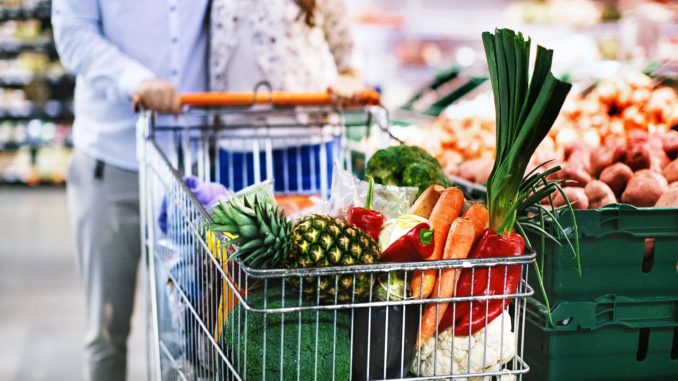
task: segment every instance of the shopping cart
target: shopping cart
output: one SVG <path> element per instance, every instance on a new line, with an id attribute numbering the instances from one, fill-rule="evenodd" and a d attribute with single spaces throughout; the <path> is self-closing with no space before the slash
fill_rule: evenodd
<path id="1" fill-rule="evenodd" d="M 375 104 L 375 96 L 369 92 L 361 97 L 361 106 L 340 110 L 333 107 L 327 94 L 273 93 L 243 94 L 197 94 L 184 96 L 185 111 L 176 118 L 146 112 L 138 119 L 143 247 L 148 268 L 149 378 L 167 380 L 279 380 L 446 379 L 481 380 L 518 378 L 529 369 L 522 359 L 526 298 L 534 292 L 527 284 L 527 266 L 534 261 L 534 253 L 517 257 L 287 269 L 254 269 L 228 257 L 238 249 L 229 243 L 229 235 L 209 231 L 210 214 L 186 184 L 187 175 L 205 182 L 219 182 L 234 191 L 273 177 L 275 194 L 328 199 L 333 163 L 356 173 L 361 171 L 371 151 L 389 143 L 387 112 Z M 432 270 L 440 277 L 444 271 L 484 272 L 507 283 L 508 274 L 518 268 L 521 278 L 517 293 L 419 300 L 389 287 L 398 281 L 409 284 L 413 270 Z M 485 317 L 487 327 L 474 335 L 456 336 L 440 331 L 418 349 L 415 344 L 422 314 L 427 305 L 446 306 L 453 311 L 467 303 L 501 303 L 503 313 L 492 321 Z M 349 283 L 350 299 L 314 292 L 322 285 L 337 289 Z M 355 294 L 358 279 L 376 286 L 360 297 Z M 165 216 L 161 227 L 157 220 L 160 212 Z"/>

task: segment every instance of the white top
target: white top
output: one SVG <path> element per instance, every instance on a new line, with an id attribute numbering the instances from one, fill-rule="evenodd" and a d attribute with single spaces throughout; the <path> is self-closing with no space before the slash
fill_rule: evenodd
<path id="1" fill-rule="evenodd" d="M 225 86 L 229 91 L 236 92 L 252 92 L 257 84 L 266 80 L 266 76 L 257 61 L 255 52 L 252 45 L 253 37 L 253 31 L 251 26 L 249 20 L 243 20 L 238 29 L 237 36 L 237 41 L 234 47 L 225 72 Z"/>
<path id="2" fill-rule="evenodd" d="M 229 55 L 227 67 L 223 68 L 220 86 L 227 91 L 234 92 L 253 92 L 260 82 L 265 81 L 276 87 L 274 80 L 269 82 L 269 78 L 261 67 L 259 57 L 254 47 L 255 32 L 250 18 L 245 17 L 238 20 L 238 25 L 235 35 L 230 37 L 235 43 Z M 271 129 L 261 128 L 256 130 L 250 129 L 240 129 L 228 132 L 228 137 L 220 140 L 220 146 L 230 151 L 241 151 L 264 150 L 269 143 L 271 148 L 275 149 L 308 144 L 319 144 L 327 140 L 330 133 L 325 127 L 322 133 L 316 129 L 312 133 L 301 128 L 291 127 L 280 127 Z M 230 115 L 226 114 L 222 115 L 222 122 L 226 125 L 255 125 L 260 126 L 281 124 L 301 125 L 309 123 L 308 118 L 299 113 L 269 115 L 264 118 L 258 115 L 254 121 L 251 116 L 235 114 Z M 314 85 L 318 88 L 313 89 L 299 82 L 300 89 L 288 89 L 292 91 L 313 90 L 318 92 L 325 89 L 332 75 L 324 75 L 324 80 Z M 240 3 L 239 14 L 248 14 L 255 10 L 251 5 Z M 269 88 L 261 86 L 257 91 L 268 92 Z M 265 104 L 254 108 L 267 108 Z M 305 67 L 300 61 L 299 66 Z M 323 122 L 315 125 L 323 125 Z"/>
<path id="3" fill-rule="evenodd" d="M 122 169 L 134 170 L 138 168 L 135 145 L 136 137 L 135 127 L 137 118 L 131 107 L 131 95 L 142 81 L 156 77 L 164 79 L 174 84 L 180 92 L 205 91 L 207 86 L 207 21 L 209 0 L 117 0 L 113 1 L 95 0 L 53 0 L 52 5 L 52 22 L 57 50 L 64 66 L 77 75 L 74 98 L 75 121 L 73 127 L 74 146 L 90 156 Z"/>
<path id="4" fill-rule="evenodd" d="M 253 84 L 257 82 L 243 78 L 234 78 L 234 74 L 243 77 L 252 73 L 259 80 L 259 72 L 253 73 L 249 69 L 255 65 L 239 66 L 244 62 L 256 62 L 258 67 L 275 90 L 298 92 L 322 92 L 335 81 L 337 71 L 351 68 L 353 44 L 348 13 L 344 0 L 316 0 L 315 26 L 308 28 L 300 14 L 300 8 L 294 0 L 270 0 L 264 1 L 242 0 L 213 0 L 211 10 L 210 37 L 210 90 L 215 91 L 234 91 L 239 89 L 234 84 Z M 252 91 L 251 86 L 242 90 Z M 246 34 L 240 32 L 244 29 Z"/>

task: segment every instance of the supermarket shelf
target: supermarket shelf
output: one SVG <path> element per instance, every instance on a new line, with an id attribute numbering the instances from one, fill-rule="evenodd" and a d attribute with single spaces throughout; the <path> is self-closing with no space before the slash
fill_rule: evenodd
<path id="1" fill-rule="evenodd" d="M 15 143 L 11 142 L 13 143 L 1 144 L 0 145 L 0 151 L 1 153 L 5 153 L 9 152 L 10 153 L 19 151 L 23 146 L 31 146 L 30 144 L 20 143 Z"/>
<path id="2" fill-rule="evenodd" d="M 0 153 L 10 153 L 19 151 L 25 147 L 36 149 L 36 150 L 45 147 L 54 146 L 52 145 L 56 144 L 49 140 L 39 140 L 33 143 L 25 142 L 18 143 L 14 142 L 11 142 L 3 144 L 0 144 Z M 64 144 L 57 144 L 58 146 L 62 146 L 65 148 L 72 149 L 73 147 L 71 142 L 68 142 Z"/>
<path id="3" fill-rule="evenodd" d="M 23 115 L 18 115 L 6 114 L 0 113 L 0 121 L 25 121 L 37 119 L 55 121 L 60 122 L 69 121 L 75 118 L 71 112 L 65 112 L 63 113 L 52 114 L 42 113 L 34 113 Z"/>
<path id="4" fill-rule="evenodd" d="M 71 130 L 70 125 L 74 119 L 72 97 L 75 81 L 75 77 L 54 66 L 58 59 L 51 31 L 51 0 L 46 0 L 9 2 L 15 7 L 9 6 L 0 0 L 0 23 L 8 27 L 3 39 L 0 39 L 0 57 L 8 61 L 0 75 L 0 89 L 4 94 L 4 100 L 0 107 L 0 157 L 0 186 L 39 186 L 52 187 L 63 184 L 64 168 L 57 168 L 52 176 L 53 165 L 60 166 L 61 155 L 58 148 L 71 149 Z M 44 66 L 42 60 L 34 64 L 27 56 L 27 62 L 17 62 L 23 60 L 22 53 L 38 53 L 44 61 L 44 55 L 48 56 L 48 67 Z M 27 19 L 29 30 L 21 31 L 17 30 Z M 24 70 L 29 65 L 37 70 Z M 17 21 L 16 25 L 11 25 L 12 21 Z M 20 38 L 11 36 L 25 36 Z"/>
<path id="5" fill-rule="evenodd" d="M 52 113 L 38 112 L 27 114 L 11 114 L 0 112 L 0 121 L 6 120 L 13 121 L 21 121 L 37 119 L 57 121 L 65 121 L 72 120 L 74 117 L 71 112 L 61 112 L 53 114 Z"/>
<path id="6" fill-rule="evenodd" d="M 32 42 L 10 41 L 6 41 L 0 42 L 0 54 L 16 54 L 27 51 L 50 52 L 55 52 L 56 48 L 51 40 L 45 39 L 46 40 Z"/>
<path id="7" fill-rule="evenodd" d="M 26 77 L 16 76 L 12 77 L 10 76 L 4 77 L 0 76 L 0 87 L 7 87 L 24 86 L 29 84 L 33 82 L 40 82 L 48 84 L 53 86 L 70 85 L 74 85 L 75 79 L 72 75 L 68 74 L 62 74 L 64 75 L 54 76 L 43 75 L 33 76 L 24 76 Z"/>
<path id="8" fill-rule="evenodd" d="M 51 7 L 47 4 L 43 4 L 37 6 L 33 8 L 0 8 L 0 22 L 4 21 L 13 20 L 35 19 L 44 20 L 49 20 L 51 15 Z"/>
<path id="9" fill-rule="evenodd" d="M 27 187 L 34 188 L 38 187 L 45 188 L 52 188 L 56 187 L 61 188 L 65 187 L 66 183 L 65 181 L 56 181 L 40 180 L 34 183 L 27 183 L 23 181 L 16 181 L 0 180 L 0 187 L 15 187 L 20 188 Z"/>
<path id="10" fill-rule="evenodd" d="M 29 106 L 21 110 L 6 110 L 0 109 L 0 120 L 19 120 L 42 119 L 73 119 L 72 102 L 68 101 L 50 100 L 51 101 L 30 104 Z"/>

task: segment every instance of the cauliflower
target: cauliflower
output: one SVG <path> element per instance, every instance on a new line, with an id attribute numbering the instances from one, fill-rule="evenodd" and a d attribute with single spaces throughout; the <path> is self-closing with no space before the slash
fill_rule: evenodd
<path id="1" fill-rule="evenodd" d="M 503 365 L 510 361 L 516 354 L 516 345 L 515 336 L 512 331 L 511 318 L 506 310 L 496 318 L 485 327 L 472 336 L 453 336 L 452 327 L 439 333 L 437 341 L 434 336 L 428 340 L 417 354 L 410 371 L 419 376 L 448 375 L 463 373 L 474 373 L 499 371 Z M 484 381 L 490 377 L 472 377 L 468 379 L 460 378 L 453 379 L 461 381 Z M 514 380 L 513 376 L 508 375 L 499 378 L 503 381 Z"/>

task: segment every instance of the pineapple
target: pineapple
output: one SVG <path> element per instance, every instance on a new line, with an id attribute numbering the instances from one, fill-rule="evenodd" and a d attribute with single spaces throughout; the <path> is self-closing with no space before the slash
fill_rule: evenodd
<path id="1" fill-rule="evenodd" d="M 300 219 L 296 224 L 292 232 L 293 236 L 293 244 L 285 259 L 285 265 L 290 268 L 337 266 L 345 266 L 359 264 L 371 264 L 379 261 L 379 250 L 376 242 L 364 232 L 342 219 L 319 215 L 312 215 Z M 354 274 L 347 274 L 338 276 L 323 276 L 318 280 L 314 277 L 305 277 L 303 281 L 303 292 L 308 295 L 313 295 L 317 288 L 321 298 L 332 299 L 336 295 L 339 301 L 350 301 L 353 292 Z M 367 273 L 355 274 L 355 294 L 359 297 L 365 296 L 369 293 L 374 281 L 374 277 Z M 291 282 L 298 287 L 299 279 L 291 277 Z"/>
<path id="2" fill-rule="evenodd" d="M 233 257 L 242 259 L 246 265 L 258 268 L 274 268 L 281 264 L 288 268 L 299 268 L 369 264 L 379 262 L 379 251 L 377 243 L 365 233 L 342 219 L 319 215 L 313 215 L 302 218 L 294 224 L 281 214 L 277 207 L 268 201 L 259 202 L 256 197 L 251 201 L 246 199 L 233 199 L 225 204 L 220 204 L 211 212 L 215 222 L 211 225 L 212 230 L 227 232 L 238 235 L 233 244 L 238 244 L 238 249 Z M 345 301 L 351 300 L 354 290 L 357 297 L 367 296 L 375 278 L 367 273 L 324 276 L 319 279 L 312 276 L 304 277 L 301 283 L 298 277 L 290 277 L 290 283 L 298 289 L 302 285 L 303 292 L 308 295 L 315 295 L 316 289 L 322 299 Z"/>

